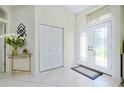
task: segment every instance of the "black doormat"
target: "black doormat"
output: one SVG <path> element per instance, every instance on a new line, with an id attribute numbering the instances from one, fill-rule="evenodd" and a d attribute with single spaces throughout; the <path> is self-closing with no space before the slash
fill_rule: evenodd
<path id="1" fill-rule="evenodd" d="M 78 65 L 80 66 L 78 66 L 71 68 L 73 70 L 91 79 L 94 80 L 103 74 L 103 73 L 92 69 L 84 66 Z"/>

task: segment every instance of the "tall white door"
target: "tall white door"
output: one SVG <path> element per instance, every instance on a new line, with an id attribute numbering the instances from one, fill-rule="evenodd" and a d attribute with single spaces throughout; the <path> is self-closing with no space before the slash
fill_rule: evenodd
<path id="1" fill-rule="evenodd" d="M 51 62 L 53 62 L 52 52 L 53 46 L 52 45 L 53 41 L 53 37 L 51 36 L 53 36 L 52 29 L 51 27 L 43 25 L 40 25 L 39 28 L 40 29 L 39 34 L 39 43 L 40 47 L 39 45 L 40 55 L 40 71 L 42 71 L 50 69 L 51 65 Z"/>
<path id="2" fill-rule="evenodd" d="M 53 28 L 54 38 L 54 46 L 53 44 L 54 48 L 53 46 L 54 56 L 54 62 L 53 66 L 54 68 L 63 66 L 64 65 L 63 62 L 64 61 L 63 58 L 64 60 L 63 55 L 63 29 L 62 29 L 55 27 Z"/>
<path id="3" fill-rule="evenodd" d="M 103 23 L 95 26 L 90 29 L 93 31 L 93 43 L 92 47 L 93 45 L 92 51 L 94 55 L 94 67 L 97 69 L 109 74 L 111 74 L 112 67 L 111 58 L 111 51 L 112 47 L 111 42 L 111 22 L 105 22 L 107 23 Z"/>
<path id="4" fill-rule="evenodd" d="M 109 74 L 111 74 L 111 22 L 107 22 L 99 24 L 92 26 L 88 27 L 87 30 L 79 33 L 79 42 L 80 40 L 79 45 L 79 57 L 80 61 L 78 61 L 79 64 L 89 67 L 102 72 Z"/>
<path id="5" fill-rule="evenodd" d="M 63 29 L 51 26 L 45 25 L 40 25 L 39 28 L 39 39 L 40 55 L 40 71 L 43 71 L 59 67 L 63 66 Z"/>
<path id="6" fill-rule="evenodd" d="M 87 34 L 88 35 L 87 31 L 84 31 L 80 33 L 79 36 L 79 45 L 80 43 L 79 50 L 79 62 L 86 62 L 88 57 L 87 55 L 87 51 L 88 47 L 87 49 L 88 42 L 88 40 L 87 36 L 88 38 Z M 83 52 L 82 53 L 82 51 L 83 51 Z"/>

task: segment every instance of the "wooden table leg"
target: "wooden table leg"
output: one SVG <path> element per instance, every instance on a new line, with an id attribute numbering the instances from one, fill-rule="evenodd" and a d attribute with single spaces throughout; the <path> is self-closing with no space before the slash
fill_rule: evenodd
<path id="1" fill-rule="evenodd" d="M 14 56 L 12 54 L 12 60 L 11 65 L 12 75 L 13 77 L 13 66 L 14 60 Z"/>
<path id="2" fill-rule="evenodd" d="M 29 54 L 29 71 L 31 74 L 31 54 Z"/>

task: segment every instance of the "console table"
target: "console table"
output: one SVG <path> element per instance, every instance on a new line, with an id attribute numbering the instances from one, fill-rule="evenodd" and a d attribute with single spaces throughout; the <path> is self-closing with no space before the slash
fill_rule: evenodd
<path id="1" fill-rule="evenodd" d="M 14 71 L 30 72 L 31 74 L 31 55 L 33 54 L 19 54 L 15 55 L 11 54 L 8 54 L 9 57 L 7 57 L 13 61 L 11 61 L 11 65 L 12 77 L 14 73 Z M 29 65 L 28 63 L 29 67 L 29 70 L 24 70 L 14 69 L 14 65 L 15 59 L 27 59 L 28 57 L 29 61 Z"/>

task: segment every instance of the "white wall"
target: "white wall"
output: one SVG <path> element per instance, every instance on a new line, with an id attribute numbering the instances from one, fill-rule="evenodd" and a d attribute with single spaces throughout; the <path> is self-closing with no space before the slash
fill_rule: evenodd
<path id="1" fill-rule="evenodd" d="M 11 28 L 10 33 L 16 33 L 17 29 L 17 26 L 22 22 L 26 27 L 28 42 L 28 48 L 33 51 L 31 51 L 33 54 L 32 62 L 33 62 L 32 66 L 33 70 L 33 73 L 39 73 L 39 55 L 38 38 L 38 29 L 39 23 L 51 25 L 59 27 L 64 28 L 64 60 L 65 66 L 68 66 L 74 64 L 75 60 L 74 48 L 75 46 L 75 16 L 71 13 L 66 10 L 61 6 L 15 6 L 11 8 L 10 17 L 10 24 Z M 22 64 L 21 62 L 20 67 L 21 67 L 25 64 Z"/>
<path id="2" fill-rule="evenodd" d="M 121 75 L 120 70 L 120 60 L 121 46 L 121 15 L 122 17 L 121 12 L 121 7 L 119 6 L 111 6 L 112 20 L 112 63 L 113 63 L 112 67 L 113 77 L 118 78 L 120 78 L 120 73 Z"/>
<path id="3" fill-rule="evenodd" d="M 122 46 L 121 43 L 122 45 L 121 41 L 122 37 L 121 39 L 122 35 L 121 37 L 122 26 L 123 28 L 122 23 L 123 25 L 122 16 L 124 16 L 120 13 L 122 13 L 121 6 L 110 6 L 112 15 L 112 76 L 116 78 L 120 79 L 120 60 L 121 46 Z M 77 22 L 76 22 L 77 24 L 76 29 L 77 27 L 77 32 L 81 30 L 83 27 L 87 26 L 87 15 L 97 10 L 98 9 L 99 9 L 104 6 L 95 6 L 93 7 L 92 8 L 92 9 L 87 10 L 83 12 L 79 15 L 77 17 Z"/>
<path id="4" fill-rule="evenodd" d="M 36 18 L 35 21 L 36 19 L 35 26 L 36 28 L 35 29 L 36 33 L 35 31 L 35 39 L 36 37 L 35 43 L 36 47 L 35 48 L 35 55 L 36 59 L 35 62 L 39 62 L 38 57 L 39 50 L 37 49 L 39 49 L 38 46 L 38 25 L 39 23 L 51 25 L 59 27 L 64 28 L 64 62 L 65 66 L 67 66 L 73 64 L 74 64 L 75 58 L 74 50 L 75 44 L 75 16 L 73 15 L 64 8 L 61 6 L 36 6 L 35 9 Z M 38 67 L 39 63 L 37 63 L 36 68 L 40 67 L 39 66 Z M 40 69 L 36 69 L 38 70 Z M 37 72 L 39 71 L 35 71 Z"/>
<path id="5" fill-rule="evenodd" d="M 26 6 L 22 5 L 24 6 L 15 6 L 11 7 L 10 12 L 10 28 L 11 26 L 10 31 L 10 33 L 17 33 L 17 26 L 21 23 L 23 23 L 26 27 L 27 39 L 28 43 L 26 47 L 32 54 L 33 52 L 32 59 L 32 73 L 36 72 L 35 71 L 34 64 L 35 66 L 35 61 L 33 60 L 35 60 L 34 56 L 35 58 L 34 52 L 35 54 L 34 50 L 35 52 L 35 19 L 34 21 L 35 17 L 34 14 L 35 16 L 34 8 L 35 10 L 34 6 Z M 21 67 L 25 67 L 26 69 L 24 62 L 23 64 L 23 60 L 19 65 Z"/>
<path id="6" fill-rule="evenodd" d="M 122 50 L 123 46 L 124 34 L 124 25 L 123 27 L 124 23 L 124 5 L 122 6 L 121 7 L 121 29 L 122 27 L 121 31 L 122 29 L 121 33 L 121 37 L 122 37 L 121 41 L 122 43 L 121 48 L 121 52 L 123 52 L 123 48 Z"/>

